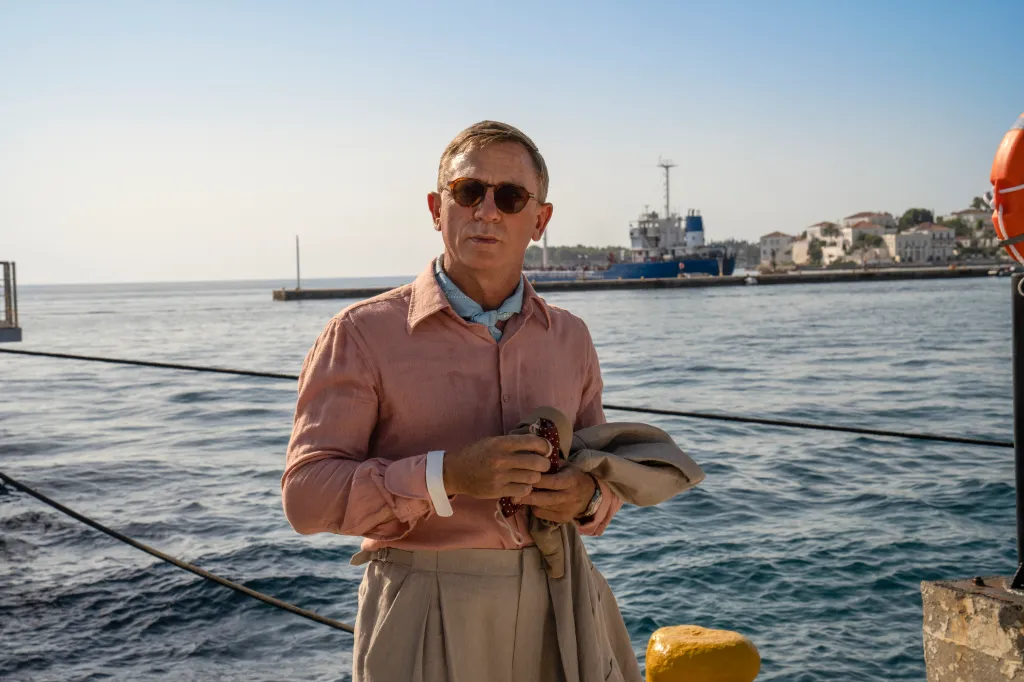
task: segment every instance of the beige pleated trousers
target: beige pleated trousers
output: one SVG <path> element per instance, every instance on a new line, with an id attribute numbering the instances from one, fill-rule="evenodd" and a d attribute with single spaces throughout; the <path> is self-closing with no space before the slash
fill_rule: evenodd
<path id="1" fill-rule="evenodd" d="M 521 550 L 493 550 L 405 551 L 385 548 L 376 552 L 360 552 L 351 560 L 354 565 L 368 564 L 360 589 L 353 658 L 353 682 L 564 682 L 557 632 L 541 555 L 535 546 Z"/>

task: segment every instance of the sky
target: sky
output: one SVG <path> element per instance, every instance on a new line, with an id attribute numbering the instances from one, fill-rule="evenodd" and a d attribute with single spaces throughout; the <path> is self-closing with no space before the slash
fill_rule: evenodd
<path id="1" fill-rule="evenodd" d="M 0 260 L 16 260 L 21 284 L 293 278 L 295 238 L 301 237 L 303 278 L 416 275 L 442 247 L 425 205 L 443 148 L 461 129 L 484 118 L 513 123 L 538 143 L 551 172 L 549 244 L 628 245 L 628 224 L 645 208 L 665 205 L 659 158 L 672 159 L 671 208 L 701 210 L 708 239 L 755 239 L 774 230 L 797 234 L 811 224 L 870 209 L 900 213 L 912 206 L 950 213 L 988 189 L 989 168 L 1000 139 L 1024 109 L 1024 50 L 1012 27 L 1024 26 L 1024 1 L 952 2 L 941 0 L 455 3 L 441 2 L 129 2 L 9 0 L 0 3 Z"/>

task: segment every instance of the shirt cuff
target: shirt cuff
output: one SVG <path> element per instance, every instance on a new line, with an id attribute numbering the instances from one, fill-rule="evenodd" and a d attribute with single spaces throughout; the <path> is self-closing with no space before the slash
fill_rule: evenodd
<path id="1" fill-rule="evenodd" d="M 400 521 L 405 521 L 428 514 L 431 510 L 430 499 L 425 479 L 426 455 L 419 455 L 390 462 L 384 470 L 384 487 L 395 499 L 395 512 Z"/>
<path id="2" fill-rule="evenodd" d="M 426 488 L 437 515 L 443 517 L 452 517 L 453 511 L 444 486 L 443 473 L 443 465 L 444 451 L 432 451 L 427 453 L 425 476 Z"/>

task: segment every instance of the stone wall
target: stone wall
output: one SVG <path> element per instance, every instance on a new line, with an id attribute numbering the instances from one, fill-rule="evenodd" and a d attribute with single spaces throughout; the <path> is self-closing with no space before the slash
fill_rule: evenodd
<path id="1" fill-rule="evenodd" d="M 923 642 L 928 682 L 983 682 L 1024 681 L 1024 593 L 1009 592 L 1006 588 L 1009 578 L 990 577 L 959 581 L 922 582 L 923 620 Z"/>

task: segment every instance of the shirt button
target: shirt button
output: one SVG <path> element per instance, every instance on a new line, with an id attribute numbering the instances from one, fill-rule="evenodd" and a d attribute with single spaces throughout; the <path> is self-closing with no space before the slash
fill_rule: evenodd
<path id="1" fill-rule="evenodd" d="M 502 401 L 507 403 L 508 401 L 509 403 L 510 398 L 509 394 L 505 393 L 503 394 L 502 395 Z"/>

